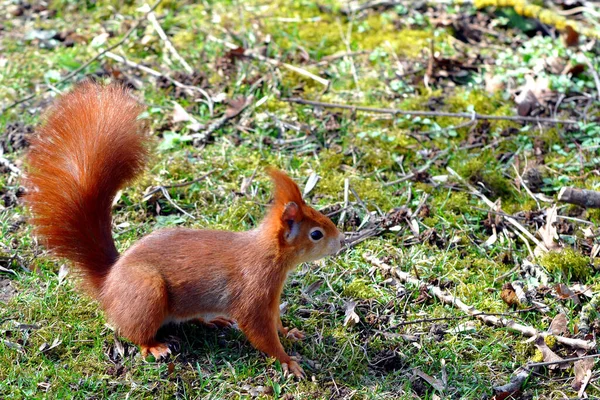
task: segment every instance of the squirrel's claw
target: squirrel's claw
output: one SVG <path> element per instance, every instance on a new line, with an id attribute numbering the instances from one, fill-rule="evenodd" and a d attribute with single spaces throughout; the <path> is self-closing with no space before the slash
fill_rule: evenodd
<path id="1" fill-rule="evenodd" d="M 292 360 L 291 360 L 287 363 L 282 363 L 282 368 L 285 376 L 287 377 L 288 375 L 293 374 L 296 378 L 300 379 L 304 379 L 306 376 L 302 368 L 296 361 Z"/>
<path id="2" fill-rule="evenodd" d="M 161 359 L 166 358 L 171 354 L 171 350 L 166 343 L 157 343 L 149 346 L 141 345 L 140 347 L 143 358 L 147 357 L 149 353 L 153 355 L 157 361 Z"/>
<path id="3" fill-rule="evenodd" d="M 301 331 L 296 328 L 292 328 L 294 329 L 290 329 L 286 334 L 286 337 L 292 340 L 293 341 L 297 341 L 302 340 L 305 338 L 305 334 Z"/>

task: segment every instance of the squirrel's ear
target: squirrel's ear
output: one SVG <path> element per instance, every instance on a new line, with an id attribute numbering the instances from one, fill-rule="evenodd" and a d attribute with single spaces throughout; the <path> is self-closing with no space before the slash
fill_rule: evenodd
<path id="1" fill-rule="evenodd" d="M 274 203 L 282 206 L 293 201 L 298 207 L 304 204 L 300 190 L 297 184 L 287 175 L 283 172 L 274 168 L 270 167 L 267 170 L 274 184 Z"/>
<path id="2" fill-rule="evenodd" d="M 284 236 L 287 242 L 294 240 L 298 235 L 300 231 L 300 223 L 301 217 L 300 212 L 300 208 L 297 203 L 293 202 L 289 202 L 284 206 L 281 217 L 283 228 L 284 226 Z"/>

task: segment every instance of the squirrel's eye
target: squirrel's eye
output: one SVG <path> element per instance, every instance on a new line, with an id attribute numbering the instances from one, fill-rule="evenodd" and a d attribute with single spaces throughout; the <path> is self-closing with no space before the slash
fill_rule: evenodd
<path id="1" fill-rule="evenodd" d="M 309 234 L 312 241 L 316 241 L 314 242 L 321 240 L 324 236 L 323 231 L 319 228 L 314 228 Z"/>

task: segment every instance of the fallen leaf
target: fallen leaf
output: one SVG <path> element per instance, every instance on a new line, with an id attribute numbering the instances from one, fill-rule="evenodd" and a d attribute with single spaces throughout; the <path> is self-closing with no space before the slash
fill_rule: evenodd
<path id="1" fill-rule="evenodd" d="M 414 371 L 415 375 L 416 375 L 424 380 L 429 384 L 436 390 L 442 392 L 444 391 L 444 386 L 442 381 L 429 375 L 425 373 L 419 369 L 415 369 Z"/>
<path id="2" fill-rule="evenodd" d="M 314 172 L 312 172 L 308 179 L 303 192 L 303 197 L 306 197 L 312 190 L 316 185 L 320 177 Z"/>
<path id="3" fill-rule="evenodd" d="M 185 122 L 191 122 L 188 126 L 189 129 L 195 132 L 199 131 L 203 126 L 193 117 L 179 104 L 177 102 L 173 101 L 174 108 L 172 116 L 172 123 Z"/>
<path id="4" fill-rule="evenodd" d="M 493 233 L 492 234 L 483 244 L 483 247 L 489 247 L 493 245 L 497 240 L 498 239 L 496 227 L 494 226 L 492 226 Z"/>
<path id="5" fill-rule="evenodd" d="M 58 278 L 58 283 L 60 286 L 68 274 L 69 272 L 68 266 L 66 264 L 62 264 L 59 269 Z"/>
<path id="6" fill-rule="evenodd" d="M 519 301 L 517 297 L 516 293 L 511 283 L 507 283 L 503 285 L 502 290 L 500 295 L 502 299 L 508 306 L 515 307 L 515 308 L 519 305 Z"/>
<path id="7" fill-rule="evenodd" d="M 356 301 L 350 301 L 346 303 L 345 304 L 345 317 L 343 325 L 346 326 L 352 326 L 359 322 L 359 317 L 354 310 L 355 310 L 356 305 Z"/>
<path id="8" fill-rule="evenodd" d="M 594 359 L 588 358 L 586 359 L 579 360 L 574 363 L 574 370 L 575 376 L 572 385 L 573 389 L 577 391 L 581 389 L 583 384 L 588 376 L 591 376 L 592 369 L 594 365 Z"/>
<path id="9" fill-rule="evenodd" d="M 539 229 L 538 233 L 547 249 L 551 251 L 561 251 L 562 247 L 554 240 L 558 238 L 557 230 L 554 225 L 557 220 L 557 212 L 556 205 L 554 205 L 546 210 L 546 224 Z"/>
<path id="10" fill-rule="evenodd" d="M 555 289 L 559 298 L 563 300 L 570 299 L 576 304 L 580 304 L 580 302 L 579 298 L 569 287 L 562 283 L 559 283 L 555 285 Z"/>
<path id="11" fill-rule="evenodd" d="M 562 313 L 560 313 L 555 316 L 550 325 L 549 330 L 553 335 L 555 335 L 559 336 L 564 334 L 567 333 L 567 323 L 568 323 L 566 314 Z"/>
<path id="12" fill-rule="evenodd" d="M 240 113 L 247 107 L 249 101 L 245 96 L 241 96 L 236 98 L 229 101 L 228 106 L 225 112 L 225 116 L 228 118 L 232 118 L 236 116 Z"/>
<path id="13" fill-rule="evenodd" d="M 557 363 L 563 360 L 561 357 L 556 354 L 549 348 L 545 342 L 543 337 L 540 335 L 538 335 L 535 341 L 535 345 L 538 350 L 542 353 L 544 363 L 545 362 L 552 362 L 556 364 L 551 364 L 546 367 L 549 369 L 555 369 L 559 368 L 561 369 L 565 369 L 569 367 L 569 363 Z"/>
<path id="14" fill-rule="evenodd" d="M 322 285 L 324 281 L 325 280 L 319 279 L 311 284 L 304 290 L 304 294 L 308 296 L 312 296 Z"/>
<path id="15" fill-rule="evenodd" d="M 565 27 L 563 38 L 566 45 L 566 46 L 570 47 L 574 47 L 578 46 L 579 42 L 579 34 L 571 25 L 567 24 Z"/>

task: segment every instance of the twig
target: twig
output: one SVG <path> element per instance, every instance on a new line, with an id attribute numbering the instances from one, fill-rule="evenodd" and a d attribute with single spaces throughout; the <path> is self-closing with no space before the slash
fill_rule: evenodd
<path id="1" fill-rule="evenodd" d="M 146 3 L 141 7 L 140 11 L 147 11 L 146 17 L 152 24 L 155 30 L 159 36 L 164 42 L 166 47 L 171 53 L 173 57 L 179 61 L 179 62 L 189 74 L 193 74 L 193 69 L 186 61 L 177 51 L 159 23 L 154 12 L 150 8 L 150 6 Z"/>
<path id="2" fill-rule="evenodd" d="M 590 190 L 567 187 L 560 188 L 558 195 L 558 200 L 562 202 L 579 205 L 585 208 L 600 208 L 600 192 Z"/>
<path id="3" fill-rule="evenodd" d="M 257 53 L 250 49 L 245 49 L 243 55 L 243 56 L 261 61 L 277 67 L 283 67 L 299 74 L 303 76 L 307 77 L 316 81 L 329 88 L 330 81 L 313 74 L 306 70 L 281 61 L 263 56 Z M 233 50 L 239 49 L 239 46 L 232 43 L 218 38 L 212 35 L 208 35 L 206 39 L 220 43 Z"/>
<path id="4" fill-rule="evenodd" d="M 510 116 L 475 114 L 466 112 L 460 113 L 429 111 L 413 111 L 385 108 L 378 108 L 363 106 L 357 106 L 342 104 L 313 101 L 300 98 L 283 98 L 280 100 L 292 103 L 315 106 L 316 107 L 345 109 L 354 111 L 363 111 L 382 114 L 403 115 L 425 116 L 434 117 L 474 118 L 476 120 L 505 120 L 519 122 L 531 122 L 557 124 L 570 124 L 575 125 L 579 122 L 575 120 L 562 120 L 551 118 L 544 118 L 521 116 Z"/>
<path id="5" fill-rule="evenodd" d="M 551 335 L 560 343 L 571 347 L 589 350 L 595 349 L 596 342 L 553 335 L 546 332 L 540 332 L 532 327 L 518 323 L 513 320 L 484 314 L 472 306 L 467 305 L 458 298 L 448 293 L 444 293 L 439 286 L 431 285 L 404 272 L 385 263 L 379 259 L 366 253 L 363 257 L 369 262 L 375 266 L 387 272 L 392 274 L 401 281 L 410 283 L 420 287 L 425 286 L 430 293 L 438 298 L 442 302 L 456 307 L 465 313 L 474 316 L 489 325 L 504 327 L 528 337 L 540 336 L 545 337 Z"/>
<path id="6" fill-rule="evenodd" d="M 53 85 L 56 87 L 68 81 L 95 61 L 97 60 L 105 54 L 122 45 L 141 24 L 146 18 L 147 13 L 145 13 L 143 17 L 139 18 L 137 21 L 118 42 L 104 50 L 100 51 L 98 54 L 67 75 L 55 84 Z M 24 97 L 14 102 L 3 108 L 0 114 L 3 114 L 11 108 L 35 98 L 45 92 L 52 90 L 53 89 L 49 86 L 41 91 Z M 158 0 L 150 9 L 149 12 L 152 12 L 160 4 L 162 0 Z"/>
<path id="7" fill-rule="evenodd" d="M 194 138 L 194 145 L 199 143 L 203 143 L 216 131 L 226 125 L 228 121 L 234 118 L 240 114 L 251 104 L 253 100 L 253 96 L 249 96 L 245 101 L 243 105 L 232 113 L 227 112 L 221 117 L 216 120 L 209 125 L 204 132 L 190 135 Z"/>
<path id="8" fill-rule="evenodd" d="M 174 79 L 168 75 L 155 70 L 127 59 L 124 57 L 111 52 L 106 52 L 105 56 L 114 60 L 122 63 L 133 68 L 135 68 L 145 72 L 157 78 L 161 77 L 166 79 L 170 82 L 177 87 L 184 89 L 191 93 L 191 92 L 196 91 L 205 97 L 207 106 L 208 106 L 210 115 L 212 116 L 214 108 L 214 103 L 210 95 L 206 91 L 199 87 L 186 85 Z"/>
<path id="9" fill-rule="evenodd" d="M 592 354 L 590 355 L 586 355 L 578 357 L 568 358 L 555 361 L 543 362 L 530 363 L 526 364 L 525 368 L 532 367 L 536 367 L 552 365 L 565 363 L 568 362 L 573 362 L 585 359 L 596 358 L 600 357 L 600 354 Z"/>
<path id="10" fill-rule="evenodd" d="M 496 205 L 492 202 L 482 193 L 472 185 L 466 181 L 451 168 L 447 166 L 447 170 L 469 189 L 476 195 L 482 199 L 490 208 L 495 209 Z M 546 246 L 536 238 L 526 229 L 518 222 L 513 218 L 508 216 L 504 218 L 512 225 L 520 231 L 531 240 L 544 251 L 549 252 Z"/>

